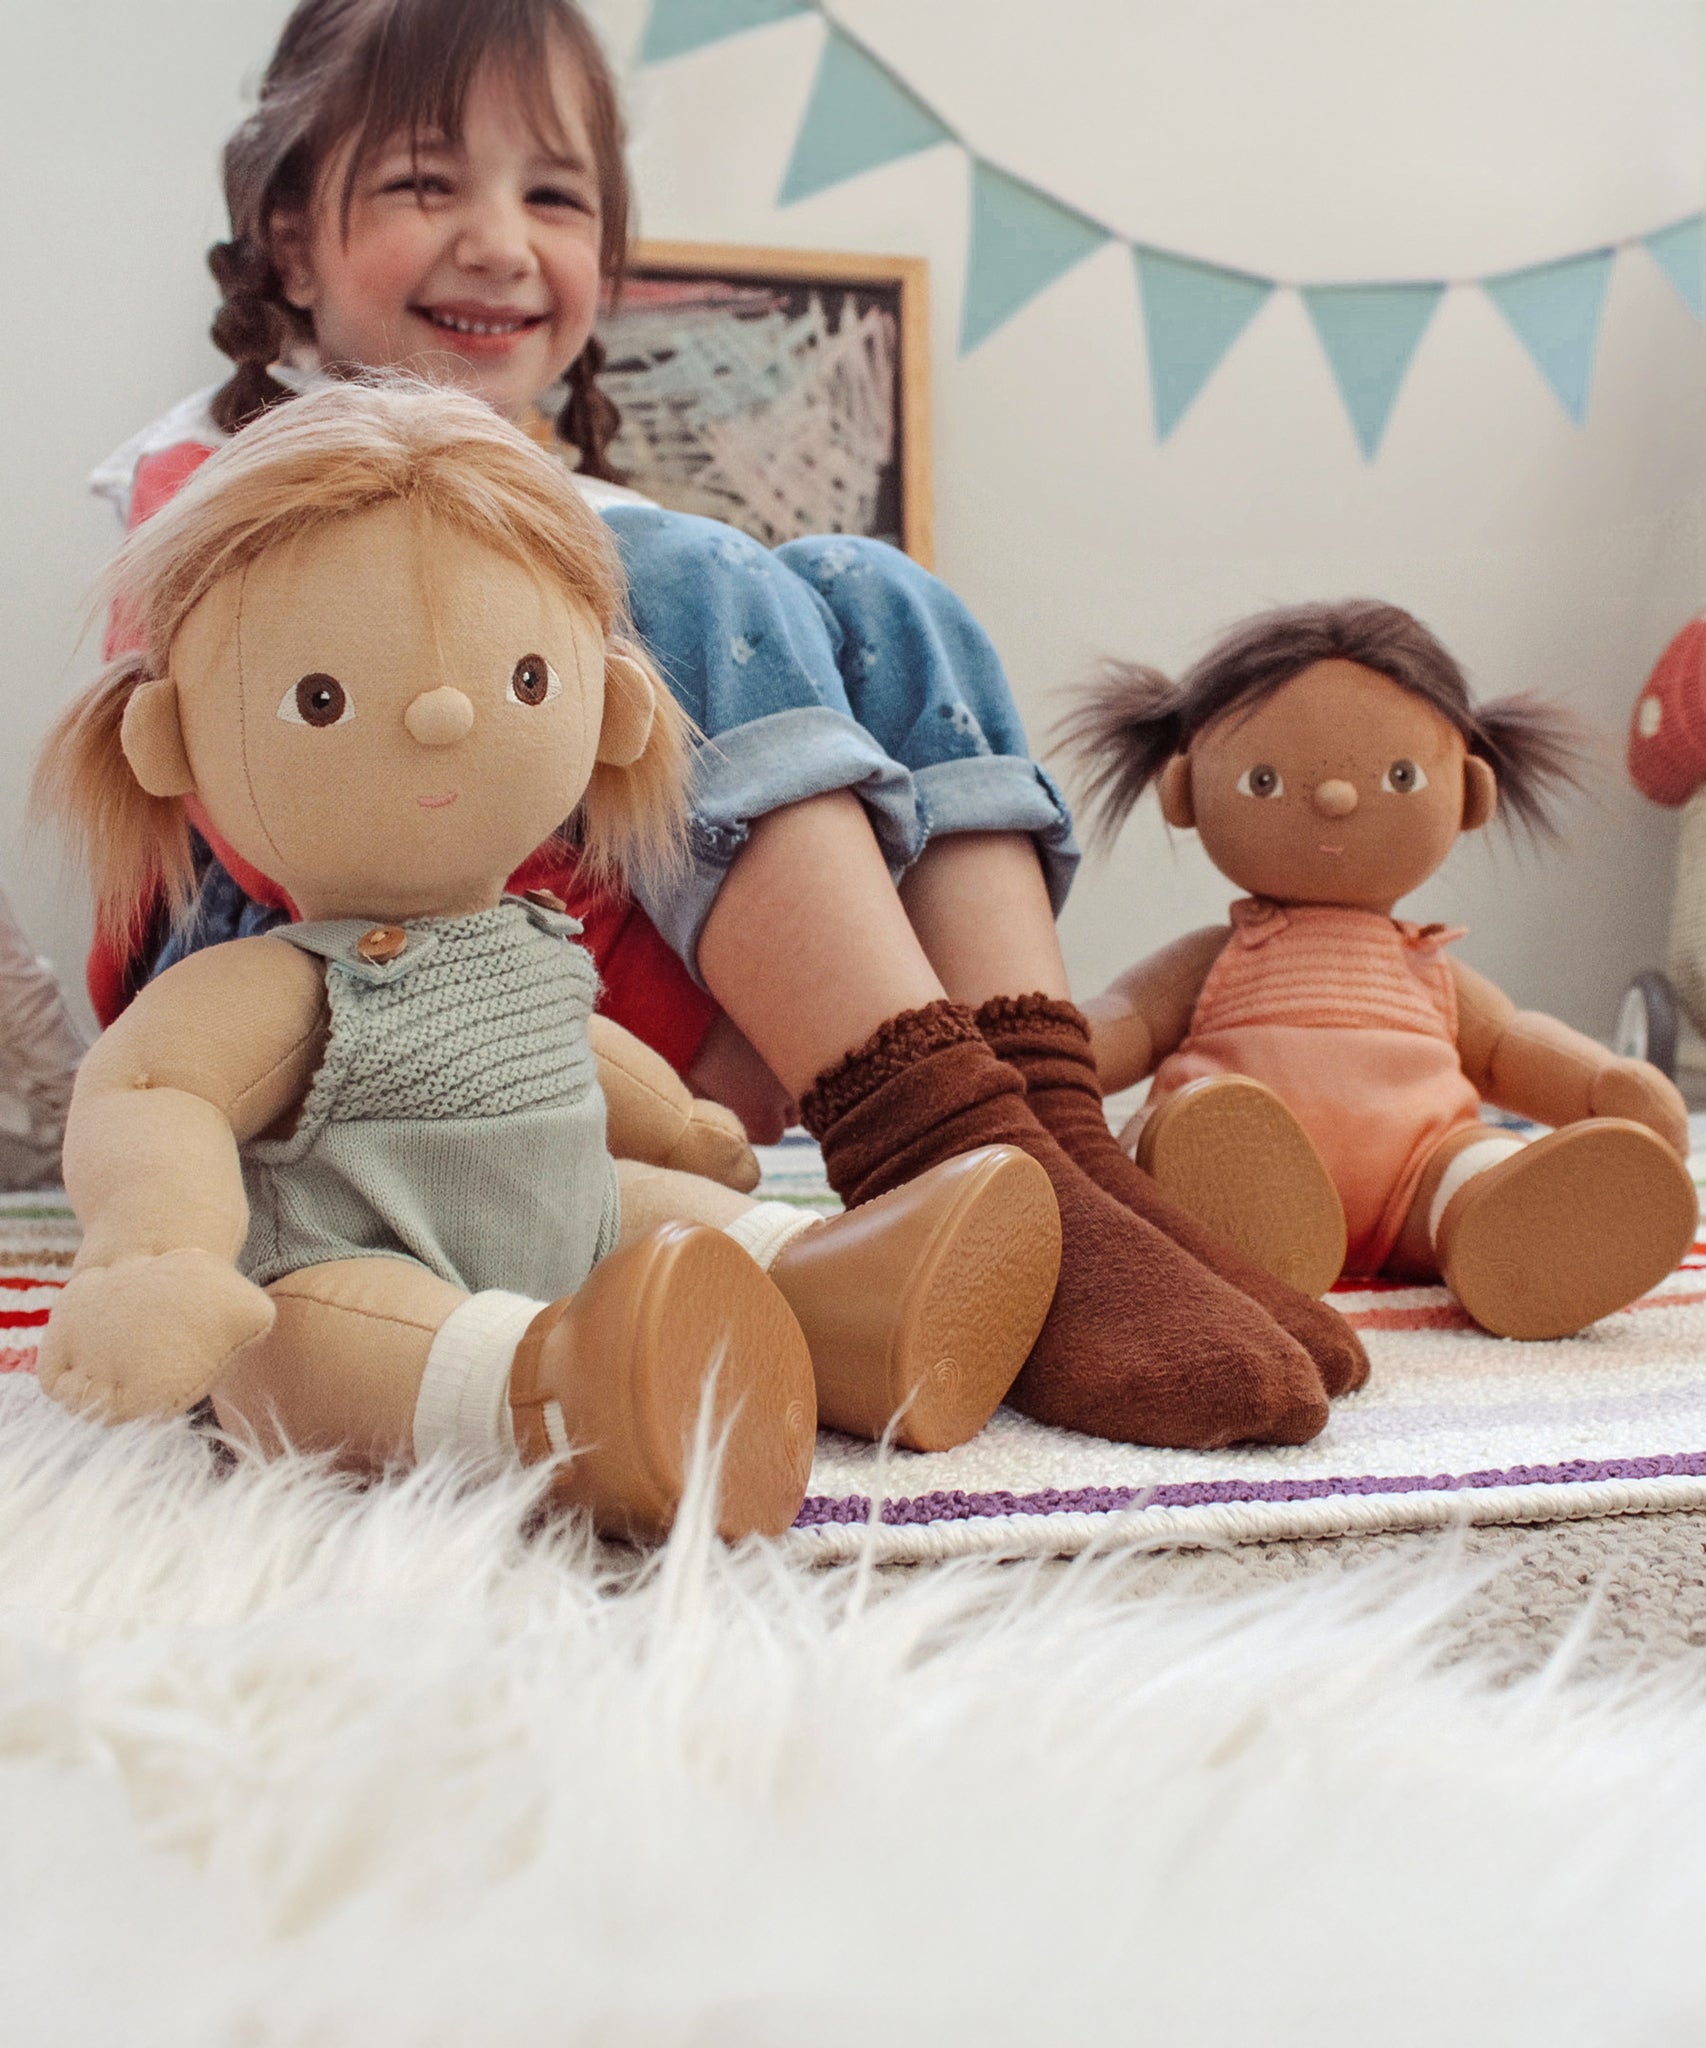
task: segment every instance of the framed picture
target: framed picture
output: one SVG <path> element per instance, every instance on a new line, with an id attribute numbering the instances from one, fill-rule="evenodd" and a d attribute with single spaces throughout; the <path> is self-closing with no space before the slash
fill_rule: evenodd
<path id="1" fill-rule="evenodd" d="M 622 297 L 598 322 L 608 359 L 599 384 L 622 411 L 622 430 L 610 447 L 611 460 L 634 486 L 665 506 L 724 519 L 770 546 L 807 533 L 842 532 L 882 537 L 930 567 L 932 530 L 928 392 L 927 266 L 924 259 L 687 243 L 636 243 Z"/>

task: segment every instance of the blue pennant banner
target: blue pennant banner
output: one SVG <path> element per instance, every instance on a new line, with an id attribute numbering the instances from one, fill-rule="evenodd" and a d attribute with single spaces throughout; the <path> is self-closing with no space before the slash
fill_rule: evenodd
<path id="1" fill-rule="evenodd" d="M 1157 438 L 1165 441 L 1224 356 L 1274 289 L 1271 281 L 1138 246 L 1134 248 L 1148 349 L 1151 390 Z"/>
<path id="2" fill-rule="evenodd" d="M 1644 245 L 1692 312 L 1698 317 L 1706 318 L 1706 217 L 1697 215 L 1644 236 Z"/>
<path id="3" fill-rule="evenodd" d="M 938 116 L 882 65 L 831 26 L 806 111 L 777 201 L 785 206 L 863 172 L 956 138 Z"/>
<path id="4" fill-rule="evenodd" d="M 818 11 L 813 0 L 653 0 L 639 53 L 640 62 L 656 62 L 684 54 L 741 32 Z"/>
<path id="5" fill-rule="evenodd" d="M 1607 247 L 1572 258 L 1519 270 L 1486 280 L 1484 287 L 1574 421 L 1580 425 L 1586 415 L 1601 316 L 1615 252 Z"/>
<path id="6" fill-rule="evenodd" d="M 1377 450 L 1409 366 L 1446 287 L 1439 282 L 1306 286 L 1300 292 L 1319 338 L 1364 455 L 1371 458 Z"/>
<path id="7" fill-rule="evenodd" d="M 1111 239 L 1109 231 L 1038 190 L 976 159 L 972 167 L 970 240 L 959 349 L 962 356 L 977 347 L 1050 283 Z"/>

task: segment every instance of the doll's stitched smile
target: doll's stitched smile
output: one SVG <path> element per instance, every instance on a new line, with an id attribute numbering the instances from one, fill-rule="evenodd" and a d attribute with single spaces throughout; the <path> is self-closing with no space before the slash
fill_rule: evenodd
<path id="1" fill-rule="evenodd" d="M 457 800 L 459 792 L 452 790 L 446 793 L 417 795 L 416 803 L 423 808 L 435 809 L 449 806 Z"/>

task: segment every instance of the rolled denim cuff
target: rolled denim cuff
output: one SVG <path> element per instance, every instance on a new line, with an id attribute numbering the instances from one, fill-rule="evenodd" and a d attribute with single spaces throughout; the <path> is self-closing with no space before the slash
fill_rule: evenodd
<path id="1" fill-rule="evenodd" d="M 820 706 L 787 709 L 729 729 L 700 745 L 695 758 L 686 867 L 662 889 L 636 882 L 634 890 L 651 920 L 702 988 L 696 953 L 703 927 L 730 866 L 748 841 L 752 820 L 814 796 L 848 788 L 863 801 L 892 879 L 898 880 L 922 849 L 923 839 L 911 774 L 884 752 L 871 735 L 845 714 Z"/>
<path id="2" fill-rule="evenodd" d="M 1054 779 L 1039 764 L 1022 755 L 982 754 L 915 769 L 911 776 L 919 828 L 919 852 L 935 837 L 960 832 L 1016 832 L 1030 835 L 1043 867 L 1052 911 L 1059 916 L 1081 858 L 1066 803 Z"/>

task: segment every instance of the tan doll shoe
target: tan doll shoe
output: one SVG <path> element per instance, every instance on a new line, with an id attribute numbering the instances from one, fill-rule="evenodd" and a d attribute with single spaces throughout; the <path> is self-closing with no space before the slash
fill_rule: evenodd
<path id="1" fill-rule="evenodd" d="M 820 1417 L 827 1425 L 877 1439 L 898 1413 L 895 1441 L 914 1450 L 941 1450 L 962 1443 L 982 1429 L 1028 1357 L 1053 1299 L 1062 1251 L 1059 1212 L 1047 1173 L 1015 1147 L 997 1144 L 948 1159 L 915 1179 L 790 1241 L 770 1271 L 805 1332 L 815 1368 Z"/>
<path id="2" fill-rule="evenodd" d="M 1442 1274 L 1475 1322 L 1494 1334 L 1531 1340 L 1565 1337 L 1639 1298 L 1667 1276 L 1691 1247 L 1698 1221 L 1698 1200 L 1686 1165 L 1668 1145 L 1647 1127 L 1619 1119 L 1593 1119 L 1558 1129 L 1466 1181 L 1446 1206 L 1435 1239 Z"/>
<path id="3" fill-rule="evenodd" d="M 1135 1163 L 1215 1234 L 1276 1277 L 1310 1296 L 1322 1296 L 1340 1275 L 1346 1254 L 1346 1225 L 1340 1197 L 1309 1138 L 1278 1096 L 1260 1082 L 1227 1074 L 1196 1080 L 1165 1096 L 1135 1127 Z M 1132 1125 L 1121 1137 L 1131 1150 Z"/>
<path id="4" fill-rule="evenodd" d="M 606 1533 L 651 1540 L 667 1530 L 679 1506 L 704 1387 L 715 1373 L 712 1434 L 727 1432 L 717 1525 L 724 1538 L 779 1533 L 791 1524 L 804 1497 L 815 1440 L 815 1405 L 810 1358 L 802 1332 L 779 1292 L 749 1256 L 726 1235 L 704 1226 L 671 1221 L 599 1262 L 578 1294 L 553 1303 L 532 1320 L 517 1350 L 509 1384 L 517 1447 L 528 1463 L 575 1450 L 552 1488 L 560 1505 L 585 1507 Z"/>

